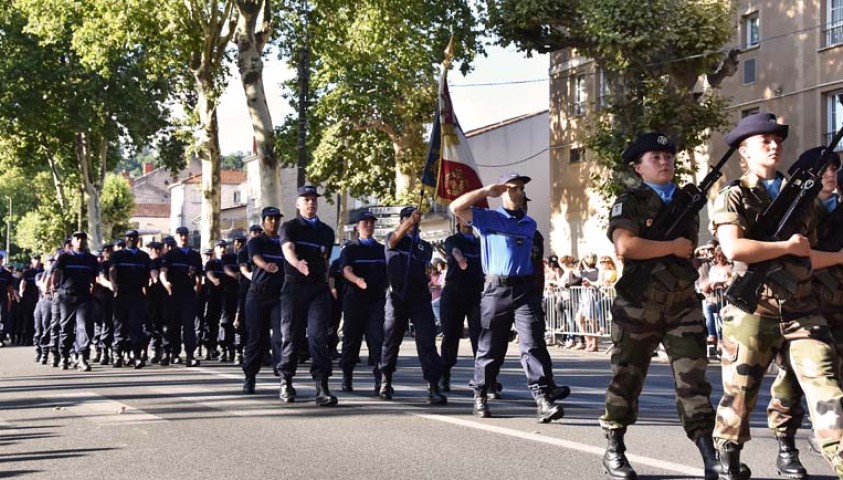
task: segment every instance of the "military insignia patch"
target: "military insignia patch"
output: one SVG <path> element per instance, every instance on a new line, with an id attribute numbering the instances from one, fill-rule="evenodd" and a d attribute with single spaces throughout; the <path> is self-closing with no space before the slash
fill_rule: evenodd
<path id="1" fill-rule="evenodd" d="M 621 215 L 622 214 L 622 210 L 623 204 L 621 203 L 616 203 L 612 208 L 610 216 L 612 217 L 616 217 Z"/>
<path id="2" fill-rule="evenodd" d="M 668 141 L 666 137 L 661 135 L 657 137 L 657 143 L 662 146 L 667 145 Z"/>

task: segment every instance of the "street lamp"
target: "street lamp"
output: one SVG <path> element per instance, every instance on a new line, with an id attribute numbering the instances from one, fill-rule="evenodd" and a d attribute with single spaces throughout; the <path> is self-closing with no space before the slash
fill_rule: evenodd
<path id="1" fill-rule="evenodd" d="M 12 197 L 8 196 L 4 196 L 9 202 L 9 209 L 7 219 L 6 243 L 6 254 L 8 258 L 10 255 L 10 229 L 11 225 L 12 207 Z"/>

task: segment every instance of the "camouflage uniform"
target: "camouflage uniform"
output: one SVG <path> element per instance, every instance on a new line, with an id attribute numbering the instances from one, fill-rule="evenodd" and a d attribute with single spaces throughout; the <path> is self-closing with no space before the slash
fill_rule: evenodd
<path id="1" fill-rule="evenodd" d="M 776 437 L 792 435 L 801 427 L 805 412 L 801 404 L 804 393 L 798 383 L 792 369 L 780 365 L 780 370 L 771 388 L 771 400 L 768 406 L 768 426 Z M 838 379 L 843 378 L 843 322 L 843 266 L 837 265 L 814 272 L 812 285 L 820 306 L 820 310 L 827 322 L 834 340 L 836 355 L 836 371 Z M 823 220 L 829 216 L 828 212 L 818 204 L 815 210 L 818 225 L 823 225 Z"/>
<path id="2" fill-rule="evenodd" d="M 750 419 L 764 375 L 770 363 L 778 357 L 783 367 L 804 390 L 818 442 L 839 476 L 843 477 L 843 457 L 839 451 L 843 428 L 840 422 L 843 417 L 843 394 L 836 377 L 836 357 L 830 332 L 824 317 L 817 314 L 816 299 L 811 288 L 811 267 L 809 258 L 788 256 L 780 259 L 783 268 L 770 276 L 764 285 L 756 312 L 749 314 L 730 304 L 723 308 L 723 346 L 722 363 L 724 395 L 718 407 L 714 438 L 719 449 L 731 442 L 741 445 L 750 439 Z M 753 173 L 748 173 L 719 193 L 712 218 L 713 232 L 721 225 L 737 225 L 746 233 L 771 202 L 770 196 L 763 184 Z M 808 238 L 813 246 L 816 242 L 814 213 L 808 213 L 797 230 Z M 796 294 L 790 295 L 778 285 L 792 283 L 796 285 Z M 798 409 L 790 408 L 792 418 L 787 428 L 795 428 Z M 774 392 L 779 404 L 793 403 Z M 736 263 L 735 270 L 739 272 L 746 269 L 746 264 Z"/>
<path id="3" fill-rule="evenodd" d="M 607 391 L 604 414 L 600 418 L 601 427 L 608 430 L 623 429 L 637 421 L 638 401 L 652 356 L 659 344 L 664 344 L 673 370 L 679 416 L 688 437 L 694 440 L 711 435 L 714 424 L 714 413 L 710 400 L 711 386 L 705 375 L 707 365 L 706 346 L 706 329 L 700 301 L 693 286 L 698 274 L 689 261 L 662 261 L 653 270 L 652 280 L 644 292 L 644 300 L 636 304 L 619 294 L 612 306 L 612 338 L 614 345 L 611 361 L 613 377 Z M 649 187 L 643 184 L 620 195 L 612 207 L 608 232 L 610 240 L 615 228 L 622 228 L 640 236 L 664 206 L 659 196 Z M 684 235 L 696 246 L 699 221 L 696 217 Z M 677 280 L 672 290 L 658 281 L 666 274 Z M 628 269 L 636 261 L 628 260 L 623 268 Z"/>

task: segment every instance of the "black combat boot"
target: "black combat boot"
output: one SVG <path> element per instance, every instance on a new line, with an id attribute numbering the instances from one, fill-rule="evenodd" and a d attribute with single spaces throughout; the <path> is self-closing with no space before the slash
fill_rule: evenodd
<path id="1" fill-rule="evenodd" d="M 112 364 L 112 368 L 119 368 L 124 366 L 124 358 L 122 349 L 118 347 L 118 348 L 114 349 L 114 358 Z"/>
<path id="2" fill-rule="evenodd" d="M 428 385 L 428 403 L 432 405 L 447 405 L 447 397 L 441 393 L 440 388 L 438 380 L 437 382 L 430 382 Z"/>
<path id="3" fill-rule="evenodd" d="M 107 347 L 103 347 L 102 351 L 102 355 L 100 359 L 99 360 L 99 364 L 103 366 L 108 366 L 111 362 L 111 349 Z M 96 358 L 94 361 L 97 362 Z"/>
<path id="4" fill-rule="evenodd" d="M 808 478 L 808 473 L 798 457 L 799 450 L 795 448 L 795 438 L 788 436 L 778 437 L 779 448 L 776 463 L 778 474 L 789 479 L 803 479 Z"/>
<path id="5" fill-rule="evenodd" d="M 40 360 L 41 365 L 47 365 L 48 363 L 48 358 L 49 356 L 47 351 L 43 351 L 41 357 L 41 362 Z"/>
<path id="6" fill-rule="evenodd" d="M 134 355 L 134 369 L 141 369 L 145 367 L 146 365 L 146 361 L 145 363 L 144 357 L 140 349 L 136 349 Z"/>
<path id="7" fill-rule="evenodd" d="M 717 450 L 719 458 L 719 475 L 718 480 L 746 480 L 751 478 L 751 470 L 740 463 L 740 453 L 742 446 L 732 442 L 726 442 L 722 447 Z"/>
<path id="8" fill-rule="evenodd" d="M 76 367 L 80 371 L 87 372 L 91 371 L 91 366 L 88 362 L 88 353 L 79 354 Z"/>
<path id="9" fill-rule="evenodd" d="M 353 392 L 353 370 L 343 370 L 343 377 L 341 387 L 341 391 L 346 392 Z"/>
<path id="10" fill-rule="evenodd" d="M 42 355 L 40 351 L 38 351 L 36 352 L 35 363 L 40 363 L 42 359 Z"/>
<path id="11" fill-rule="evenodd" d="M 554 385 L 547 389 L 546 397 L 552 402 L 553 402 L 567 398 L 570 394 L 570 388 L 567 386 L 560 386 Z"/>
<path id="12" fill-rule="evenodd" d="M 716 452 L 714 448 L 712 436 L 708 435 L 704 435 L 696 440 L 695 443 L 702 457 L 704 465 L 704 476 L 705 480 L 717 480 L 718 476 L 718 461 Z"/>
<path id="13" fill-rule="evenodd" d="M 373 392 L 374 396 L 379 396 L 382 382 L 382 374 L 379 372 L 374 374 L 374 388 Z"/>
<path id="14" fill-rule="evenodd" d="M 441 382 L 441 392 L 451 392 L 451 373 L 449 370 L 443 371 Z"/>
<path id="15" fill-rule="evenodd" d="M 242 389 L 243 393 L 248 394 L 254 394 L 256 385 L 256 377 L 253 375 L 247 375 L 244 380 Z"/>
<path id="16" fill-rule="evenodd" d="M 614 480 L 632 480 L 637 479 L 637 475 L 629 463 L 625 455 L 626 448 L 624 442 L 625 428 L 621 429 L 604 429 L 604 434 L 607 439 L 607 447 L 603 457 L 602 464 L 604 472 Z"/>
<path id="17" fill-rule="evenodd" d="M 185 367 L 196 367 L 200 366 L 200 361 L 192 356 L 193 355 L 188 355 L 186 358 L 185 363 Z"/>
<path id="18" fill-rule="evenodd" d="M 63 354 L 61 358 L 61 369 L 64 370 L 68 370 L 70 366 L 70 360 L 69 355 L 65 354 Z"/>
<path id="19" fill-rule="evenodd" d="M 102 348 L 96 346 L 95 351 L 96 353 L 93 359 L 93 363 L 98 363 L 101 361 L 103 354 L 104 353 Z"/>
<path id="20" fill-rule="evenodd" d="M 496 382 L 489 387 L 488 396 L 493 399 L 501 399 L 501 394 L 503 387 L 501 383 Z"/>
<path id="21" fill-rule="evenodd" d="M 488 406 L 488 398 L 486 390 L 482 389 L 476 389 L 474 392 L 474 398 L 473 415 L 480 418 L 488 418 L 492 416 Z"/>
<path id="22" fill-rule="evenodd" d="M 317 406 L 328 407 L 336 406 L 338 403 L 337 397 L 332 395 L 329 389 L 328 381 L 328 377 L 323 377 L 319 378 L 315 378 L 316 384 L 316 396 L 315 401 Z"/>
<path id="23" fill-rule="evenodd" d="M 221 354 L 219 358 L 219 362 L 222 363 L 226 363 L 229 361 L 227 349 L 223 349 Z"/>
<path id="24" fill-rule="evenodd" d="M 160 361 L 160 366 L 168 366 L 170 365 L 171 359 L 170 354 L 165 352 L 161 358 Z"/>
<path id="25" fill-rule="evenodd" d="M 291 403 L 295 402 L 296 396 L 296 391 L 293 386 L 292 377 L 290 376 L 286 376 L 282 378 L 280 385 L 280 392 L 279 397 L 282 402 L 287 403 Z"/>
<path id="26" fill-rule="evenodd" d="M 159 347 L 154 347 L 153 351 L 153 355 L 149 362 L 152 364 L 159 364 L 161 361 L 161 348 Z"/>
<path id="27" fill-rule="evenodd" d="M 564 415 L 564 409 L 560 406 L 556 405 L 544 395 L 540 395 L 536 397 L 537 411 L 537 421 L 540 423 L 549 423 L 554 420 L 561 419 Z"/>
<path id="28" fill-rule="evenodd" d="M 57 352 L 53 352 L 52 355 L 52 359 L 51 366 L 54 367 L 59 367 L 60 365 L 60 356 Z"/>
<path id="29" fill-rule="evenodd" d="M 393 396 L 394 390 L 392 386 L 392 373 L 383 373 L 383 379 L 381 384 L 379 393 L 379 397 L 384 400 L 392 400 Z"/>

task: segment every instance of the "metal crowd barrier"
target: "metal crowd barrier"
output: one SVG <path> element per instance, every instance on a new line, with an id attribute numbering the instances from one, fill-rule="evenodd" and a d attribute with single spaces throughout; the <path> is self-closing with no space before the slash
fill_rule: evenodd
<path id="1" fill-rule="evenodd" d="M 546 332 L 549 344 L 557 344 L 562 337 L 570 335 L 575 336 L 593 336 L 611 338 L 612 319 L 611 314 L 611 304 L 615 297 L 615 291 L 613 287 L 594 287 L 576 286 L 563 289 L 545 291 L 544 304 L 546 324 Z"/>

